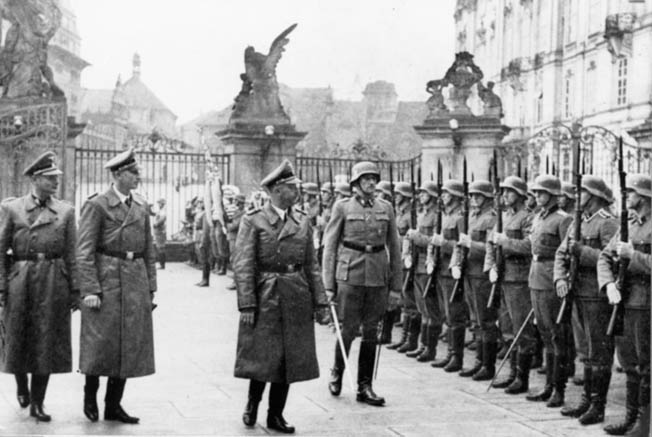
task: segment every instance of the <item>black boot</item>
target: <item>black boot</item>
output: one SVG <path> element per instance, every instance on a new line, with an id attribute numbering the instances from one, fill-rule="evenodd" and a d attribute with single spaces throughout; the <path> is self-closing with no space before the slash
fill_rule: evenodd
<path id="1" fill-rule="evenodd" d="M 447 344 L 447 352 L 446 356 L 438 360 L 434 360 L 431 364 L 432 367 L 437 368 L 443 368 L 447 366 L 451 360 L 453 356 L 452 341 L 452 330 L 447 328 L 446 333 L 446 339 L 445 343 Z"/>
<path id="2" fill-rule="evenodd" d="M 407 351 L 406 354 L 407 357 L 414 358 L 418 357 L 426 349 L 427 337 L 427 323 L 420 323 L 419 337 L 418 346 L 413 350 Z"/>
<path id="3" fill-rule="evenodd" d="M 505 394 L 516 394 L 527 393 L 529 386 L 529 376 L 533 355 L 519 352 L 516 371 L 516 377 L 512 383 L 505 390 Z"/>
<path id="4" fill-rule="evenodd" d="M 30 397 L 28 381 L 28 375 L 24 373 L 18 373 L 20 374 L 15 374 L 15 378 L 17 387 L 17 401 L 21 408 L 27 408 L 30 404 Z"/>
<path id="5" fill-rule="evenodd" d="M 419 314 L 408 317 L 409 327 L 406 342 L 400 347 L 395 350 L 400 353 L 404 353 L 415 350 L 417 348 L 420 329 L 421 323 L 421 318 Z"/>
<path id="6" fill-rule="evenodd" d="M 405 344 L 407 340 L 409 328 L 409 323 L 408 321 L 409 319 L 406 314 L 405 319 L 405 320 L 401 325 L 401 336 L 399 340 L 398 341 L 387 346 L 387 349 L 391 350 L 395 350 L 399 348 Z"/>
<path id="7" fill-rule="evenodd" d="M 507 377 L 499 381 L 494 382 L 491 387 L 498 388 L 502 388 L 504 389 L 508 387 L 513 383 L 516 378 L 517 370 L 517 366 L 518 356 L 517 352 L 513 350 L 509 358 L 510 362 L 510 369 L 509 373 Z"/>
<path id="8" fill-rule="evenodd" d="M 96 396 L 99 386 L 99 377 L 92 375 L 87 375 L 85 378 L 84 394 L 83 411 L 86 417 L 92 422 L 96 422 L 99 418 L 99 414 Z"/>
<path id="9" fill-rule="evenodd" d="M 217 262 L 217 275 L 222 276 L 226 275 L 226 272 L 227 260 L 223 258 L 220 258 Z"/>
<path id="10" fill-rule="evenodd" d="M 427 326 L 427 342 L 426 349 L 417 357 L 417 361 L 421 362 L 425 362 L 432 361 L 436 358 L 437 346 L 440 332 L 440 328 L 432 325 Z"/>
<path id="11" fill-rule="evenodd" d="M 573 407 L 569 406 L 562 408 L 561 413 L 564 416 L 572 417 L 577 418 L 581 416 L 588 411 L 591 405 L 592 375 L 593 377 L 592 368 L 586 364 L 584 367 L 584 378 L 583 392 L 581 396 L 580 402 L 577 406 Z"/>
<path id="12" fill-rule="evenodd" d="M 565 390 L 568 377 L 568 372 L 567 368 L 566 357 L 555 355 L 553 363 L 553 379 L 554 389 L 552 395 L 546 405 L 549 408 L 556 408 L 562 406 L 565 400 Z"/>
<path id="13" fill-rule="evenodd" d="M 452 349 L 452 354 L 451 359 L 448 363 L 444 368 L 444 371 L 449 372 L 447 373 L 457 372 L 461 370 L 463 366 L 464 347 L 465 327 L 450 329 L 452 331 L 451 338 L 450 336 L 451 342 L 450 346 Z"/>
<path id="14" fill-rule="evenodd" d="M 544 388 L 540 391 L 531 395 L 526 396 L 526 400 L 536 402 L 547 401 L 551 396 L 553 388 L 553 368 L 552 364 L 553 358 L 553 354 L 546 353 L 546 361 L 550 363 L 550 365 L 546 367 L 546 375 Z"/>
<path id="15" fill-rule="evenodd" d="M 287 423 L 283 416 L 283 412 L 287 398 L 289 388 L 289 384 L 272 383 L 270 388 L 269 403 L 269 407 L 267 419 L 267 428 L 275 430 L 282 433 L 291 434 L 295 432 L 295 428 Z"/>
<path id="16" fill-rule="evenodd" d="M 380 337 L 380 344 L 392 344 L 392 333 L 393 323 L 395 316 L 395 311 L 386 311 L 383 316 L 382 329 Z"/>
<path id="17" fill-rule="evenodd" d="M 579 419 L 580 424 L 587 425 L 603 422 L 608 390 L 611 377 L 611 372 L 610 368 L 595 368 L 592 373 L 590 407 Z"/>
<path id="18" fill-rule="evenodd" d="M 331 374 L 328 386 L 330 394 L 334 396 L 339 396 L 341 392 L 342 387 L 342 383 L 343 373 L 345 370 L 345 364 L 344 359 L 342 355 L 340 346 L 338 341 L 335 345 L 335 356 L 333 368 L 331 370 Z M 351 344 L 345 344 L 345 350 L 348 356 Z"/>
<path id="19" fill-rule="evenodd" d="M 638 375 L 627 374 L 628 378 L 626 384 L 626 415 L 624 421 L 616 424 L 607 425 L 604 430 L 607 434 L 620 436 L 624 435 L 633 428 L 638 416 L 639 400 L 639 382 Z"/>
<path id="20" fill-rule="evenodd" d="M 481 369 L 483 363 L 484 349 L 481 342 L 475 350 L 476 354 L 475 360 L 472 367 L 465 369 L 459 370 L 459 376 L 464 377 L 471 377 L 477 372 Z"/>
<path id="21" fill-rule="evenodd" d="M 372 378 L 374 369 L 375 353 L 375 347 L 376 345 L 374 341 L 363 340 L 360 345 L 358 368 L 358 392 L 356 398 L 357 402 L 362 402 L 374 406 L 383 406 L 385 402 L 385 399 L 376 395 L 372 388 Z"/>
<path id="22" fill-rule="evenodd" d="M 258 408 L 263 393 L 265 388 L 265 382 L 255 380 L 251 379 L 248 392 L 248 400 L 243 413 L 242 418 L 244 424 L 249 427 L 255 426 L 257 420 Z"/>
<path id="23" fill-rule="evenodd" d="M 209 287 L 211 269 L 210 264 L 211 263 L 204 263 L 202 270 L 202 279 L 198 284 L 197 282 L 196 286 L 201 287 Z"/>
<path id="24" fill-rule="evenodd" d="M 30 396 L 31 400 L 30 409 L 30 416 L 34 417 L 41 422 L 48 422 L 51 420 L 51 416 L 45 413 L 43 409 L 43 404 L 49 380 L 49 374 L 43 375 L 32 374 Z"/>
<path id="25" fill-rule="evenodd" d="M 123 395 L 126 382 L 126 379 L 109 377 L 107 383 L 107 388 L 105 400 L 104 420 L 111 421 L 119 421 L 128 424 L 139 424 L 139 418 L 128 415 L 121 406 L 121 402 Z"/>
<path id="26" fill-rule="evenodd" d="M 496 356 L 498 351 L 496 342 L 487 341 L 482 343 L 483 353 L 483 363 L 481 368 L 474 375 L 473 373 L 472 379 L 476 381 L 483 381 L 490 380 L 494 377 L 495 373 L 495 368 Z"/>
<path id="27" fill-rule="evenodd" d="M 639 405 L 638 416 L 633 426 L 625 435 L 634 437 L 645 436 L 650 436 L 650 376 L 649 374 L 641 377 L 639 388 Z"/>

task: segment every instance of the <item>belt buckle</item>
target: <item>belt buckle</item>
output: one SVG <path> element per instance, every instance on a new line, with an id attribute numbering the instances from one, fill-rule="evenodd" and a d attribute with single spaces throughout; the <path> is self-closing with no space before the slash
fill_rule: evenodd
<path id="1" fill-rule="evenodd" d="M 46 257 L 45 253 L 36 253 L 36 258 L 38 261 L 42 261 L 46 259 Z"/>
<path id="2" fill-rule="evenodd" d="M 294 264 L 291 264 L 287 265 L 287 271 L 288 273 L 292 273 L 295 272 L 295 266 Z"/>
<path id="3" fill-rule="evenodd" d="M 134 259 L 134 252 L 126 252 L 126 254 L 125 259 L 131 261 Z"/>
<path id="4" fill-rule="evenodd" d="M 366 253 L 370 253 L 374 250 L 373 249 L 372 245 L 368 244 L 366 245 L 365 246 L 365 251 Z"/>

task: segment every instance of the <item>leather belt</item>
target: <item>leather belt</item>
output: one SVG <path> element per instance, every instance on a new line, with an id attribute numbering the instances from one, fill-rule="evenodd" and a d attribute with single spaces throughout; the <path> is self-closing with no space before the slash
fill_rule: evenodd
<path id="1" fill-rule="evenodd" d="M 115 251 L 101 248 L 96 250 L 99 253 L 108 256 L 118 258 L 125 260 L 133 260 L 145 257 L 143 252 L 131 252 Z"/>
<path id="2" fill-rule="evenodd" d="M 12 255 L 13 261 L 33 261 L 52 260 L 62 258 L 62 254 L 44 253 L 34 253 L 32 254 L 16 255 Z"/>
<path id="3" fill-rule="evenodd" d="M 532 257 L 532 261 L 535 262 L 539 262 L 554 261 L 554 257 L 538 255 L 533 255 Z"/>
<path id="4" fill-rule="evenodd" d="M 263 266 L 261 269 L 262 272 L 275 273 L 293 273 L 301 270 L 303 266 L 302 264 L 284 264 L 280 265 Z"/>
<path id="5" fill-rule="evenodd" d="M 385 245 L 364 245 L 347 241 L 345 241 L 342 243 L 344 247 L 358 251 L 368 253 L 377 253 L 385 250 Z"/>

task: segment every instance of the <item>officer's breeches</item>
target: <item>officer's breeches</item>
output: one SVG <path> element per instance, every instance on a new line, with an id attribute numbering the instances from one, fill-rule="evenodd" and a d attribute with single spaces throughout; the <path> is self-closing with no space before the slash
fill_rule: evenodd
<path id="1" fill-rule="evenodd" d="M 338 314 L 342 328 L 342 334 L 344 342 L 349 344 L 354 338 L 362 325 L 362 340 L 376 341 L 377 335 L 378 324 L 385 310 L 387 301 L 387 287 L 379 287 L 352 286 L 342 282 L 338 282 L 337 303 L 338 301 Z"/>

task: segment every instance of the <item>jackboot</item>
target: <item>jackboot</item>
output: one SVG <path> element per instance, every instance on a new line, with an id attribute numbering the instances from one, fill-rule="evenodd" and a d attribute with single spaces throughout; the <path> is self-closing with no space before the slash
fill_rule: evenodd
<path id="1" fill-rule="evenodd" d="M 30 396 L 31 400 L 30 409 L 30 416 L 34 417 L 41 422 L 48 422 L 51 420 L 51 416 L 45 413 L 43 409 L 43 404 L 49 380 L 49 374 L 42 375 L 32 374 Z"/>
<path id="2" fill-rule="evenodd" d="M 481 369 L 483 362 L 484 349 L 481 342 L 475 350 L 476 354 L 475 360 L 472 367 L 465 369 L 459 370 L 459 376 L 464 377 L 471 377 L 477 372 Z"/>
<path id="3" fill-rule="evenodd" d="M 624 421 L 619 423 L 607 425 L 607 426 L 603 428 L 607 434 L 621 436 L 625 434 L 634 427 L 638 416 L 639 400 L 639 382 L 638 375 L 634 378 L 629 379 L 633 375 L 627 374 L 628 379 L 626 383 L 626 415 Z"/>
<path id="4" fill-rule="evenodd" d="M 505 390 L 505 394 L 516 394 L 527 393 L 529 386 L 529 377 L 530 369 L 533 358 L 533 354 L 519 353 L 518 358 L 516 372 L 516 377 L 512 383 Z"/>
<path id="5" fill-rule="evenodd" d="M 546 401 L 551 397 L 553 389 L 553 368 L 552 364 L 553 358 L 553 354 L 546 353 L 546 359 L 551 365 L 546 367 L 546 373 L 545 384 L 542 390 L 533 394 L 526 396 L 526 400 L 531 401 L 537 402 Z"/>
<path id="6" fill-rule="evenodd" d="M 568 372 L 567 368 L 566 357 L 555 355 L 553 363 L 553 379 L 554 389 L 552 395 L 546 405 L 549 408 L 554 408 L 562 406 L 565 400 L 565 390 L 568 377 Z"/>
<path id="7" fill-rule="evenodd" d="M 121 406 L 121 402 L 126 384 L 126 379 L 109 377 L 107 381 L 107 386 L 105 400 L 104 420 L 111 421 L 119 421 L 128 424 L 139 424 L 139 418 L 131 416 L 125 412 Z"/>
<path id="8" fill-rule="evenodd" d="M 391 350 L 395 350 L 399 348 L 405 344 L 407 340 L 409 328 L 409 319 L 406 315 L 404 322 L 401 325 L 401 335 L 399 339 L 399 340 L 394 343 L 388 344 L 387 349 Z"/>
<path id="9" fill-rule="evenodd" d="M 494 377 L 496 368 L 495 367 L 496 357 L 498 350 L 496 342 L 491 341 L 487 341 L 482 343 L 483 353 L 483 357 L 482 355 L 483 362 L 482 366 L 477 372 L 473 374 L 472 379 L 476 381 L 483 381 L 490 380 Z"/>
<path id="10" fill-rule="evenodd" d="M 254 380 L 250 380 L 250 383 L 248 393 L 248 399 L 242 418 L 244 424 L 249 427 L 255 426 L 257 419 L 258 407 L 264 391 L 266 383 L 261 381 Z"/>
<path id="11" fill-rule="evenodd" d="M 421 318 L 420 314 L 409 316 L 409 327 L 406 342 L 400 347 L 395 350 L 400 353 L 404 353 L 415 350 L 417 348 L 421 322 Z"/>
<path id="12" fill-rule="evenodd" d="M 269 401 L 269 406 L 267 420 L 267 427 L 282 433 L 291 434 L 295 432 L 295 428 L 287 423 L 283 416 L 283 413 L 289 390 L 289 384 L 272 383 L 270 388 Z"/>
<path id="13" fill-rule="evenodd" d="M 202 270 L 202 279 L 198 284 L 197 282 L 196 286 L 201 287 L 207 287 L 209 286 L 210 278 L 211 268 L 209 263 L 204 263 Z"/>
<path id="14" fill-rule="evenodd" d="M 99 414 L 96 396 L 99 386 L 99 377 L 92 375 L 87 375 L 85 378 L 84 394 L 83 411 L 85 416 L 92 422 L 96 422 L 99 418 Z"/>
<path id="15" fill-rule="evenodd" d="M 380 344 L 392 344 L 392 336 L 393 322 L 395 318 L 395 311 L 386 311 L 383 316 L 382 330 L 380 337 Z"/>
<path id="16" fill-rule="evenodd" d="M 460 327 L 462 328 L 449 329 L 452 333 L 450 338 L 451 342 L 452 354 L 451 359 L 448 363 L 444 368 L 444 371 L 449 372 L 447 373 L 457 372 L 461 370 L 463 366 L 464 348 L 465 327 Z"/>
<path id="17" fill-rule="evenodd" d="M 639 405 L 638 416 L 633 426 L 625 435 L 634 437 L 645 436 L 650 436 L 650 376 L 649 374 L 641 377 L 639 388 Z"/>
<path id="18" fill-rule="evenodd" d="M 217 262 L 217 275 L 222 276 L 226 275 L 227 271 L 227 260 L 223 258 L 220 258 Z"/>
<path id="19" fill-rule="evenodd" d="M 419 336 L 419 340 L 417 348 L 406 352 L 406 356 L 411 358 L 415 358 L 419 356 L 426 349 L 427 335 L 427 323 L 421 323 L 420 326 Z"/>
<path id="20" fill-rule="evenodd" d="M 417 361 L 422 362 L 426 362 L 434 360 L 436 356 L 438 340 L 439 338 L 440 328 L 432 325 L 427 326 L 427 345 L 425 350 L 417 357 Z"/>
<path id="21" fill-rule="evenodd" d="M 339 396 L 341 392 L 342 387 L 342 383 L 343 373 L 345 370 L 345 364 L 344 359 L 342 355 L 340 346 L 338 342 L 336 342 L 335 347 L 335 356 L 333 368 L 331 370 L 330 378 L 328 386 L 329 392 L 334 396 Z M 350 349 L 351 343 L 345 345 L 345 349 L 347 357 Z"/>
<path id="22" fill-rule="evenodd" d="M 17 400 L 21 408 L 27 408 L 30 404 L 30 397 L 28 379 L 28 375 L 24 373 L 15 374 L 17 390 Z"/>
<path id="23" fill-rule="evenodd" d="M 383 406 L 385 403 L 385 399 L 375 394 L 372 388 L 372 382 L 375 360 L 375 352 L 376 342 L 373 341 L 363 340 L 360 345 L 358 368 L 358 392 L 356 398 L 357 402 L 362 402 L 374 406 Z"/>
<path id="24" fill-rule="evenodd" d="M 431 364 L 431 367 L 438 368 L 443 368 L 447 366 L 451 360 L 453 356 L 452 343 L 453 343 L 451 338 L 452 336 L 452 330 L 447 328 L 446 333 L 447 342 L 448 347 L 447 348 L 447 353 L 445 357 L 438 360 L 434 360 Z"/>
<path id="25" fill-rule="evenodd" d="M 584 385 L 579 404 L 575 406 L 567 406 L 561 409 L 561 415 L 571 417 L 578 418 L 588 411 L 591 405 L 591 391 L 593 372 L 591 367 L 585 364 L 583 375 Z"/>
<path id="26" fill-rule="evenodd" d="M 594 368 L 592 372 L 591 387 L 590 407 L 579 419 L 580 424 L 585 425 L 589 425 L 605 421 L 604 420 L 605 406 L 606 404 L 609 385 L 611 378 L 611 373 L 610 368 Z"/>
<path id="27" fill-rule="evenodd" d="M 493 383 L 491 387 L 498 388 L 502 388 L 504 389 L 510 386 L 514 381 L 516 379 L 517 369 L 518 353 L 513 350 L 509 358 L 510 362 L 510 368 L 508 376 L 501 380 Z"/>

